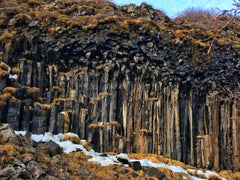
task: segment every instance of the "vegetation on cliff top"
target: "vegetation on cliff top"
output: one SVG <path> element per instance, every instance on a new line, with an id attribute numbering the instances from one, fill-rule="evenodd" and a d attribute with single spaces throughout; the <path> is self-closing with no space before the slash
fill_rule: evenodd
<path id="1" fill-rule="evenodd" d="M 137 38 L 137 34 L 141 31 L 146 31 L 152 34 L 159 32 L 163 32 L 163 39 L 169 40 L 165 34 L 171 33 L 173 35 L 169 38 L 173 43 L 177 40 L 184 41 L 184 39 L 190 40 L 202 47 L 205 48 L 209 46 L 208 42 L 200 43 L 199 40 L 205 39 L 212 35 L 220 25 L 229 19 L 229 16 L 224 16 L 218 19 L 213 17 L 214 13 L 198 10 L 190 10 L 185 12 L 174 20 L 171 20 L 159 10 L 155 10 L 151 15 L 152 7 L 144 3 L 138 7 L 132 4 L 128 6 L 122 7 L 117 6 L 110 1 L 84 0 L 76 0 L 72 1 L 66 0 L 55 1 L 23 0 L 3 0 L 0 4 L 0 45 L 3 46 L 11 42 L 16 35 L 16 32 L 20 29 L 39 31 L 39 29 L 45 32 L 48 36 L 58 38 L 65 36 L 75 29 L 79 30 L 83 35 L 87 35 L 92 32 L 101 36 L 104 29 L 108 29 L 113 32 L 123 33 L 129 32 L 130 36 L 124 38 L 128 39 L 131 43 L 132 39 Z M 239 49 L 239 22 L 234 21 L 231 25 L 225 28 L 222 33 L 216 37 L 216 42 L 221 45 L 232 45 L 237 49 Z M 61 31 L 60 36 L 57 32 Z"/>

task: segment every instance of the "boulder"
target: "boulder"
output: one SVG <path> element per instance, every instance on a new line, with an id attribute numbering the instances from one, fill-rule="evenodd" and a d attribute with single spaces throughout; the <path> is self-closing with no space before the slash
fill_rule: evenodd
<path id="1" fill-rule="evenodd" d="M 30 172 L 33 177 L 37 179 L 38 178 L 42 175 L 46 174 L 45 173 L 45 171 L 39 166 L 37 162 L 33 161 L 29 161 L 31 162 L 28 162 L 27 166 L 26 166 L 28 171 Z"/>
<path id="2" fill-rule="evenodd" d="M 92 173 L 90 171 L 83 169 L 79 169 L 78 172 L 79 175 L 84 176 L 88 176 Z"/>
<path id="3" fill-rule="evenodd" d="M 58 154 L 63 153 L 63 148 L 61 147 L 56 143 L 52 141 L 47 144 L 46 149 L 50 156 L 54 156 Z"/>
<path id="4" fill-rule="evenodd" d="M 11 167 L 7 167 L 5 168 L 0 171 L 0 179 L 3 180 L 7 180 L 11 178 L 17 174 L 17 172 L 14 168 L 10 166 Z"/>
<path id="5" fill-rule="evenodd" d="M 150 175 L 148 176 L 154 177 L 159 180 L 161 180 L 165 178 L 165 174 L 156 168 L 152 167 L 146 171 L 146 174 Z"/>
<path id="6" fill-rule="evenodd" d="M 24 168 L 18 168 L 17 170 L 16 177 L 15 175 L 16 179 L 18 179 L 31 180 L 32 178 L 30 173 Z"/>
<path id="7" fill-rule="evenodd" d="M 129 157 L 125 154 L 121 153 L 117 155 L 116 156 L 117 160 L 122 163 L 124 164 L 128 164 L 129 162 Z"/>
<path id="8" fill-rule="evenodd" d="M 141 165 L 140 161 L 132 161 L 127 164 L 129 164 L 129 168 L 130 167 L 135 171 L 140 171 L 141 169 Z"/>
<path id="9" fill-rule="evenodd" d="M 19 145 L 20 143 L 19 138 L 10 127 L 8 124 L 2 124 L 4 125 L 0 125 L 0 130 L 1 142 L 4 143 L 8 143 L 6 142 L 12 143 L 16 145 Z"/>

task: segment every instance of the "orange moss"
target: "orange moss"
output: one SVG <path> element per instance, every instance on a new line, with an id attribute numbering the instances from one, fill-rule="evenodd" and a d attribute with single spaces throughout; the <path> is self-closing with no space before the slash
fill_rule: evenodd
<path id="1" fill-rule="evenodd" d="M 84 146 L 87 151 L 90 151 L 91 149 L 90 143 L 88 142 L 82 142 L 81 144 Z"/>
<path id="2" fill-rule="evenodd" d="M 102 92 L 104 93 L 100 93 L 99 96 L 101 97 L 102 96 L 106 96 L 110 94 L 107 92 Z"/>
<path id="3" fill-rule="evenodd" d="M 102 65 L 98 65 L 97 67 L 96 65 L 96 69 L 100 70 L 101 68 L 102 70 Z"/>
<path id="4" fill-rule="evenodd" d="M 223 179 L 215 175 L 210 175 L 208 178 L 208 180 L 221 180 Z"/>
<path id="5" fill-rule="evenodd" d="M 153 97 L 155 93 L 156 92 L 150 92 L 150 97 Z"/>
<path id="6" fill-rule="evenodd" d="M 60 93 L 62 92 L 61 88 L 57 86 L 53 86 L 52 89 L 52 91 L 58 91 L 56 92 Z"/>
<path id="7" fill-rule="evenodd" d="M 66 102 L 64 101 L 66 100 L 61 98 L 57 98 L 53 100 L 53 104 L 54 102 L 55 104 L 59 102 L 60 101 Z"/>
<path id="8" fill-rule="evenodd" d="M 66 134 L 63 135 L 65 136 L 63 140 L 66 141 L 68 140 L 75 144 L 81 144 L 81 142 L 79 138 L 80 137 L 75 136 L 71 136 Z"/>
<path id="9" fill-rule="evenodd" d="M 233 172 L 229 170 L 224 170 L 226 171 L 222 171 L 218 173 L 221 177 L 223 177 L 227 179 L 234 179 L 235 178 L 240 179 L 240 172 Z"/>
<path id="10" fill-rule="evenodd" d="M 120 124 L 116 121 L 111 121 L 113 122 L 109 122 L 106 124 L 114 126 L 118 128 L 120 127 Z"/>
<path id="11" fill-rule="evenodd" d="M 141 134 L 147 134 L 145 135 L 149 134 L 152 134 L 152 131 L 150 130 L 144 129 L 140 129 L 139 132 Z"/>
<path id="12" fill-rule="evenodd" d="M 19 74 L 20 73 L 20 69 L 16 67 L 15 67 L 11 69 L 11 74 L 15 75 L 13 74 Z"/>
<path id="13" fill-rule="evenodd" d="M 0 95 L 0 101 L 4 101 L 14 98 L 10 93 L 7 93 Z"/>
<path id="14" fill-rule="evenodd" d="M 9 68 L 7 64 L 3 63 L 0 63 L 0 69 L 4 71 L 8 71 Z"/>
<path id="15" fill-rule="evenodd" d="M 27 89 L 27 94 L 33 98 L 36 99 L 40 97 L 40 89 L 36 87 L 31 87 Z"/>
<path id="16" fill-rule="evenodd" d="M 104 129 L 106 127 L 104 125 L 96 124 L 90 124 L 88 128 L 91 129 L 91 128 L 95 128 Z"/>
<path id="17" fill-rule="evenodd" d="M 4 94 L 7 93 L 11 94 L 12 96 L 16 94 L 17 90 L 16 88 L 12 87 L 7 87 L 5 88 L 4 88 L 3 92 Z"/>
<path id="18" fill-rule="evenodd" d="M 2 79 L 10 75 L 9 74 L 7 71 L 0 69 L 0 79 Z"/>
<path id="19" fill-rule="evenodd" d="M 150 102 L 157 101 L 158 100 L 157 96 L 156 98 L 146 98 L 145 100 L 146 102 Z"/>

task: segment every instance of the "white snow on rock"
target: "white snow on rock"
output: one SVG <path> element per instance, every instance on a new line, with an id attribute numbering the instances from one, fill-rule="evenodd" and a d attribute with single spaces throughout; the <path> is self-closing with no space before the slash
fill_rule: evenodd
<path id="1" fill-rule="evenodd" d="M 127 154 L 121 153 L 117 155 L 113 156 L 109 155 L 107 157 L 101 156 L 100 157 L 101 153 L 96 152 L 92 149 L 89 151 L 86 150 L 84 146 L 79 144 L 75 144 L 68 140 L 63 142 L 65 135 L 61 133 L 57 135 L 52 135 L 51 133 L 47 132 L 48 133 L 38 135 L 34 134 L 31 137 L 31 139 L 37 142 L 46 142 L 53 141 L 63 148 L 64 153 L 70 153 L 79 149 L 84 152 L 87 156 L 91 156 L 92 158 L 88 160 L 88 161 L 100 163 L 103 166 L 118 165 L 122 164 L 116 159 L 119 158 L 126 159 L 131 162 L 132 161 L 140 161 L 141 165 L 141 166 L 145 166 L 159 168 L 165 168 L 169 169 L 174 172 L 179 173 L 183 173 L 190 177 L 191 179 L 196 180 L 206 180 L 210 175 L 214 175 L 217 176 L 223 180 L 227 180 L 224 178 L 220 177 L 217 173 L 210 171 L 203 172 L 202 170 L 188 169 L 186 170 L 179 166 L 172 165 L 168 165 L 163 163 L 154 163 L 151 161 L 147 159 L 137 160 L 139 159 L 130 159 Z M 196 174 L 202 175 L 206 177 L 206 179 L 196 177 L 189 174 L 188 172 L 192 173 L 193 174 L 198 173 Z M 27 133 L 24 131 L 15 131 L 16 134 L 23 135 L 23 136 Z M 79 137 L 77 136 L 79 135 L 72 133 L 68 132 L 70 133 L 66 133 L 66 135 Z M 185 179 L 187 178 L 182 177 Z"/>
<path id="2" fill-rule="evenodd" d="M 127 154 L 121 153 L 115 156 L 118 158 L 125 159 L 129 161 L 130 161 L 130 159 Z"/>
<path id="3" fill-rule="evenodd" d="M 26 135 L 26 131 L 15 131 L 15 134 L 25 136 Z"/>
<path id="4" fill-rule="evenodd" d="M 61 114 L 65 115 L 66 113 L 67 112 L 64 111 L 60 112 Z"/>
<path id="5" fill-rule="evenodd" d="M 10 78 L 12 78 L 16 80 L 18 76 L 16 74 L 14 75 L 10 74 L 9 77 Z"/>

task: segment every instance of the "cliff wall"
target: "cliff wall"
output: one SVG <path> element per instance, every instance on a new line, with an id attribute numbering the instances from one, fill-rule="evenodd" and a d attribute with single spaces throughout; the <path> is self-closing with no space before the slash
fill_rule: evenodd
<path id="1" fill-rule="evenodd" d="M 230 44 L 220 45 L 214 43 L 208 54 L 209 44 L 196 41 L 199 36 L 206 36 L 203 31 L 198 29 L 192 30 L 190 26 L 174 23 L 160 12 L 143 3 L 140 7 L 132 5 L 120 7 L 109 5 L 107 19 L 102 20 L 89 31 L 83 24 L 78 28 L 76 24 L 66 27 L 57 26 L 51 22 L 51 11 L 43 9 L 42 13 L 49 13 L 46 20 L 42 22 L 31 19 L 16 19 L 20 17 L 15 15 L 12 24 L 8 22 L 9 29 L 14 35 L 2 33 L 0 50 L 2 62 L 0 66 L 0 123 L 9 123 L 14 130 L 26 130 L 36 134 L 43 133 L 49 131 L 55 134 L 60 133 L 73 132 L 78 134 L 82 138 L 88 140 L 96 151 L 105 152 L 154 153 L 185 162 L 194 166 L 218 170 L 223 169 L 240 170 L 240 158 L 239 83 L 240 71 L 239 54 Z M 116 20 L 108 17 L 116 13 L 121 18 L 126 16 L 127 28 L 123 29 L 117 26 Z M 85 10 L 76 16 L 71 14 L 71 18 L 80 18 L 95 16 L 95 11 L 84 6 Z M 52 9 L 64 7 L 62 1 L 52 3 Z M 136 23 L 134 19 L 141 15 L 146 15 Z M 71 4 L 64 3 L 69 10 Z M 35 16 L 39 15 L 36 10 Z"/>
<path id="2" fill-rule="evenodd" d="M 16 87 L 16 92 L 6 99 L 6 103 L 1 106 L 1 123 L 8 123 L 16 130 L 27 130 L 37 134 L 46 132 L 59 133 L 73 132 L 79 134 L 81 138 L 86 139 L 90 142 L 95 150 L 105 152 L 113 151 L 117 152 L 152 153 L 159 154 L 197 166 L 206 168 L 239 170 L 240 158 L 239 160 L 240 135 L 238 130 L 240 126 L 239 119 L 239 99 L 227 97 L 223 99 L 224 92 L 222 87 L 236 87 L 239 80 L 238 59 L 238 54 L 230 49 L 225 53 L 220 47 L 216 47 L 215 56 L 210 60 L 209 64 L 198 69 L 193 69 L 187 60 L 189 51 L 183 50 L 176 53 L 171 46 L 161 46 L 161 38 L 156 36 L 152 39 L 146 36 L 140 36 L 138 41 L 135 45 L 123 42 L 115 37 L 106 37 L 99 40 L 74 38 L 61 48 L 54 50 L 46 45 L 42 37 L 35 41 L 36 35 L 30 39 L 25 38 L 22 44 L 31 44 L 30 49 L 31 60 L 24 58 L 18 58 L 23 52 L 17 54 L 14 50 L 12 54 L 5 48 L 2 60 L 9 64 L 16 61 L 20 70 L 17 74 L 17 79 L 6 76 L 2 77 L 1 84 L 2 96 L 6 95 L 8 87 Z M 79 62 L 73 61 L 75 51 L 81 55 Z M 64 55 L 70 59 L 59 59 Z M 183 44 L 183 49 L 187 46 Z M 185 59 L 180 57 L 185 55 Z"/>

